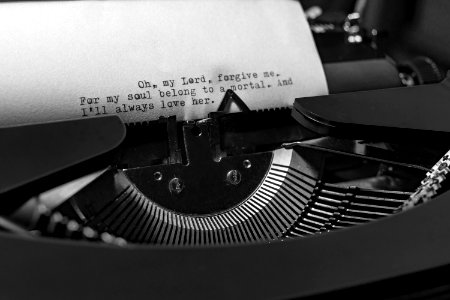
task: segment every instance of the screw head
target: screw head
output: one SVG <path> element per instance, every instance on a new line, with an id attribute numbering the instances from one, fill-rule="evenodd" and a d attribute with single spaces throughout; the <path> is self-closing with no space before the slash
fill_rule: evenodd
<path id="1" fill-rule="evenodd" d="M 169 182 L 169 189 L 171 193 L 179 194 L 183 191 L 184 187 L 184 183 L 178 178 L 174 177 L 176 178 L 172 178 Z"/>
<path id="2" fill-rule="evenodd" d="M 226 178 L 228 183 L 232 184 L 233 185 L 238 185 L 241 181 L 242 177 L 241 173 L 237 170 L 230 170 L 227 174 Z"/>
<path id="3" fill-rule="evenodd" d="M 243 163 L 244 168 L 248 169 L 251 168 L 252 165 L 250 160 L 244 160 Z"/>
<path id="4" fill-rule="evenodd" d="M 161 172 L 158 171 L 154 173 L 154 179 L 157 181 L 161 181 L 163 177 Z"/>

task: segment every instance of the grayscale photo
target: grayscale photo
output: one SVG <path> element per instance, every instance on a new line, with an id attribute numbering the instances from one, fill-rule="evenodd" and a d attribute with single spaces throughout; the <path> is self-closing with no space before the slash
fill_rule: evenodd
<path id="1" fill-rule="evenodd" d="M 0 1 L 0 299 L 384 299 L 388 300 L 450 299 L 450 148 L 450 0 L 90 0 Z"/>

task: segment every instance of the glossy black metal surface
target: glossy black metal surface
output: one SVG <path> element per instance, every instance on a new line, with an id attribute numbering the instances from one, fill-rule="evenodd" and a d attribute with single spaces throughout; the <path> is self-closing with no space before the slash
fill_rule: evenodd
<path id="1" fill-rule="evenodd" d="M 415 140 L 428 141 L 433 140 L 441 142 L 450 129 L 450 124 L 448 120 L 448 113 L 450 106 L 448 99 L 450 95 L 450 76 L 441 83 L 419 86 L 338 94 L 320 97 L 306 98 L 297 99 L 294 106 L 293 116 L 304 126 L 322 134 L 343 135 L 350 135 L 354 138 L 371 138 L 381 140 Z"/>
<path id="2" fill-rule="evenodd" d="M 446 193 L 430 203 L 402 214 L 355 228 L 298 240 L 248 246 L 207 248 L 159 248 L 143 246 L 126 249 L 65 241 L 48 240 L 30 241 L 6 234 L 1 234 L 2 244 L 0 255 L 8 258 L 0 261 L 3 297 L 24 298 L 43 297 L 73 299 L 98 299 L 99 292 L 104 299 L 139 298 L 146 297 L 184 299 L 191 297 L 197 299 L 258 299 L 281 298 L 305 296 L 358 285 L 450 264 L 450 247 L 448 213 L 450 209 L 450 194 Z M 23 275 L 30 279 L 24 289 Z"/>
<path id="3" fill-rule="evenodd" d="M 119 145 L 125 137 L 125 128 L 119 117 L 113 116 L 100 118 L 95 118 L 11 127 L 0 128 L 0 141 L 3 145 L 0 149 L 0 164 L 2 168 L 0 184 L 0 197 L 7 199 L 16 199 L 16 203 L 3 201 L 0 205 L 3 214 L 17 207 L 31 196 L 62 183 L 97 170 L 108 165 L 105 155 Z M 97 158 L 94 163 L 93 158 Z"/>

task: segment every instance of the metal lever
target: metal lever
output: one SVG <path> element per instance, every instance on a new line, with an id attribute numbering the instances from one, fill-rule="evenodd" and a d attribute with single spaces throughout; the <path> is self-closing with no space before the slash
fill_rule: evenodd
<path id="1" fill-rule="evenodd" d="M 293 111 L 293 117 L 301 124 L 309 129 L 321 134 L 340 136 L 355 139 L 371 139 L 387 141 L 408 141 L 437 142 L 442 144 L 444 139 L 448 139 L 450 131 L 450 123 L 447 118 L 450 110 L 450 78 L 448 74 L 446 79 L 442 83 L 404 88 L 398 88 L 337 94 L 326 96 L 303 98 L 296 99 Z"/>
<path id="2" fill-rule="evenodd" d="M 2 167 L 0 172 L 0 213 L 5 214 L 12 212 L 32 196 L 58 185 L 107 166 L 107 162 L 101 159 L 91 160 L 108 153 L 119 145 L 125 137 L 125 126 L 117 116 L 107 116 L 109 117 L 94 118 L 12 127 L 0 128 L 0 163 Z"/>

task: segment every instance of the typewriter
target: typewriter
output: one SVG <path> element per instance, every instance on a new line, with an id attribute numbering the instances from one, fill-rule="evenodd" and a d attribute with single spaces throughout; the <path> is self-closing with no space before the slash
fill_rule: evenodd
<path id="1" fill-rule="evenodd" d="M 17 298 L 141 298 L 148 297 L 212 299 L 217 298 L 289 298 L 348 297 L 384 299 L 441 299 L 449 296 L 450 231 L 450 194 L 446 177 L 450 169 L 450 122 L 447 115 L 450 110 L 450 77 L 446 73 L 450 66 L 449 2 L 444 0 L 390 1 L 351 1 L 302 0 L 326 74 L 330 95 L 296 99 L 293 107 L 251 112 L 237 91 L 227 91 L 218 111 L 201 120 L 183 121 L 170 117 L 144 123 L 126 125 L 116 116 L 0 128 L 2 171 L 0 186 L 1 296 Z M 241 109 L 239 113 L 228 113 L 232 103 Z"/>

